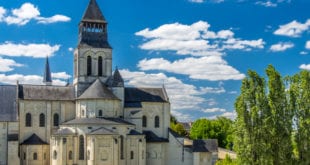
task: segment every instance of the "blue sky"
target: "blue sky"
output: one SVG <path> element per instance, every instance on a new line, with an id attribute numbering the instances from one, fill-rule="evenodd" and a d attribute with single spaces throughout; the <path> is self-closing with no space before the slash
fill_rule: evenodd
<path id="1" fill-rule="evenodd" d="M 182 121 L 190 121 L 201 117 L 212 118 L 218 116 L 235 117 L 234 104 L 236 98 L 240 93 L 241 80 L 245 77 L 248 69 L 252 69 L 265 76 L 264 70 L 268 64 L 273 64 L 282 75 L 291 75 L 298 72 L 302 69 L 310 70 L 310 1 L 303 0 L 169 0 L 97 0 L 100 7 L 108 23 L 109 42 L 113 48 L 113 68 L 118 67 L 128 86 L 160 87 L 164 84 L 171 100 L 172 114 Z M 15 84 L 18 79 L 20 83 L 41 84 L 45 60 L 45 56 L 50 56 L 50 63 L 53 74 L 53 85 L 64 85 L 69 78 L 72 82 L 73 68 L 73 51 L 77 44 L 78 24 L 88 4 L 88 0 L 67 0 L 63 1 L 49 0 L 40 1 L 36 0 L 0 0 L 0 83 L 5 84 Z"/>

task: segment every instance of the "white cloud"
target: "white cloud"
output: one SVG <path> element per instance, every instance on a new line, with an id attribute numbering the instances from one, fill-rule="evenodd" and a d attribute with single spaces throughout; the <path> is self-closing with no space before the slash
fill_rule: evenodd
<path id="1" fill-rule="evenodd" d="M 190 2 L 197 3 L 203 3 L 205 1 L 203 0 L 189 0 Z"/>
<path id="2" fill-rule="evenodd" d="M 225 112 L 219 115 L 211 116 L 207 118 L 212 119 L 216 119 L 218 117 L 225 117 L 230 119 L 233 120 L 235 119 L 237 115 L 236 112 Z"/>
<path id="3" fill-rule="evenodd" d="M 167 51 L 175 51 L 179 55 L 207 56 L 214 55 L 224 55 L 223 51 L 226 49 L 232 49 L 249 50 L 253 48 L 263 48 L 265 43 L 262 39 L 252 40 L 245 40 L 238 38 L 234 38 L 234 33 L 230 30 L 222 30 L 215 32 L 209 30 L 210 26 L 208 22 L 203 21 L 199 21 L 190 25 L 186 25 L 178 23 L 169 24 L 165 24 L 153 30 L 151 30 L 148 28 L 135 33 L 135 35 L 144 37 L 146 39 L 144 43 L 139 47 L 144 50 Z"/>
<path id="4" fill-rule="evenodd" d="M 302 64 L 302 66 L 301 64 L 299 68 L 301 69 L 308 70 L 310 71 L 310 64 Z"/>
<path id="5" fill-rule="evenodd" d="M 182 112 L 172 110 L 171 112 L 173 116 L 175 116 L 179 122 L 189 122 L 193 121 L 193 119 L 192 115 L 181 113 Z"/>
<path id="6" fill-rule="evenodd" d="M 202 112 L 207 113 L 211 113 L 222 112 L 226 112 L 226 110 L 221 108 L 210 108 L 202 110 Z"/>
<path id="7" fill-rule="evenodd" d="M 227 91 L 222 87 L 215 88 L 213 87 L 201 87 L 200 90 L 204 92 L 202 93 L 208 93 L 217 94 L 224 93 Z"/>
<path id="8" fill-rule="evenodd" d="M 2 7 L 0 5 L 0 21 L 1 23 L 6 12 L 6 10 Z"/>
<path id="9" fill-rule="evenodd" d="M 310 49 L 310 41 L 307 41 L 305 47 L 306 49 Z"/>
<path id="10" fill-rule="evenodd" d="M 14 70 L 14 67 L 21 67 L 24 65 L 15 62 L 14 60 L 8 59 L 3 59 L 1 56 L 0 58 L 0 72 L 6 72 Z"/>
<path id="11" fill-rule="evenodd" d="M 265 2 L 261 1 L 256 2 L 255 4 L 267 7 L 277 7 L 277 3 L 274 3 L 268 0 L 268 1 Z"/>
<path id="12" fill-rule="evenodd" d="M 147 74 L 144 72 L 132 72 L 128 70 L 120 70 L 120 72 L 126 83 L 127 84 L 131 86 L 146 87 L 160 87 L 164 84 L 170 100 L 172 110 L 178 110 L 185 109 L 187 110 L 200 109 L 198 106 L 206 101 L 201 95 L 205 94 L 207 92 L 201 90 L 193 85 L 183 83 L 182 81 L 174 77 L 168 77 L 164 74 L 163 73 L 153 74 Z M 149 81 L 144 81 L 147 80 Z"/>
<path id="13" fill-rule="evenodd" d="M 239 80 L 244 79 L 245 75 L 241 73 L 234 68 L 228 65 L 227 62 L 218 56 L 209 56 L 205 57 L 197 58 L 192 58 L 192 57 L 179 60 L 173 62 L 169 62 L 169 61 L 162 58 L 154 58 L 149 60 L 145 59 L 141 60 L 138 64 L 138 67 L 142 70 L 162 70 L 179 74 L 187 75 L 191 78 L 196 79 L 200 79 L 213 81 L 224 80 Z"/>
<path id="14" fill-rule="evenodd" d="M 21 56 L 39 58 L 43 58 L 47 56 L 51 56 L 55 54 L 54 53 L 58 51 L 60 47 L 60 45 L 56 45 L 52 46 L 48 44 L 16 44 L 8 42 L 7 42 L 3 44 L 0 44 L 0 55 L 7 56 Z"/>
<path id="15" fill-rule="evenodd" d="M 295 20 L 289 23 L 284 25 L 280 25 L 279 29 L 277 29 L 274 33 L 275 35 L 279 35 L 291 37 L 298 37 L 304 32 L 309 29 L 310 25 L 310 19 L 309 19 L 304 23 L 297 22 L 296 20 Z"/>
<path id="16" fill-rule="evenodd" d="M 307 55 L 309 53 L 305 51 L 301 51 L 300 54 L 303 55 Z"/>
<path id="17" fill-rule="evenodd" d="M 70 47 L 69 49 L 68 47 L 68 51 L 72 52 L 73 50 L 74 52 L 74 48 Z"/>
<path id="18" fill-rule="evenodd" d="M 42 17 L 35 18 L 38 20 L 38 23 L 47 24 L 59 22 L 67 22 L 71 20 L 71 18 L 63 15 L 54 15 L 54 16 L 46 18 Z"/>
<path id="19" fill-rule="evenodd" d="M 33 20 L 37 20 L 38 23 L 42 23 L 46 24 L 58 22 L 67 22 L 71 20 L 72 19 L 68 17 L 63 15 L 57 14 L 51 17 L 48 17 L 48 18 L 40 16 L 40 12 L 38 8 L 32 4 L 27 2 L 27 3 L 22 4 L 22 6 L 21 7 L 16 9 L 12 9 L 10 13 L 9 14 L 5 14 L 8 13 L 4 11 L 7 11 L 2 7 L 0 7 L 0 22 L 5 22 L 10 25 L 11 24 L 15 24 L 20 26 L 25 25 L 30 21 Z"/>
<path id="20" fill-rule="evenodd" d="M 56 73 L 52 73 L 52 77 L 58 79 L 67 79 L 71 78 L 71 75 L 70 75 L 65 72 L 58 72 Z"/>
<path id="21" fill-rule="evenodd" d="M 1 83 L 10 84 L 16 84 L 16 83 L 18 80 L 20 84 L 28 84 L 39 85 L 43 85 L 43 78 L 42 76 L 34 75 L 28 75 L 16 74 L 8 75 L 4 74 L 0 74 L 0 81 Z M 66 83 L 67 82 L 57 79 L 53 79 L 53 85 L 65 85 Z"/>
<path id="22" fill-rule="evenodd" d="M 279 43 L 272 45 L 270 48 L 271 51 L 276 52 L 284 51 L 286 50 L 294 47 L 294 44 L 290 42 L 279 42 Z"/>

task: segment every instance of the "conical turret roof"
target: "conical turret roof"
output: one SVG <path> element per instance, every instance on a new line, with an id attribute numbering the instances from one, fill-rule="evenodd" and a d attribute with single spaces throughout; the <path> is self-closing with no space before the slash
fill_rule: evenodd
<path id="1" fill-rule="evenodd" d="M 87 21 L 102 22 L 106 22 L 106 21 L 96 1 L 97 0 L 90 0 L 90 1 L 86 10 L 82 19 L 82 21 Z"/>

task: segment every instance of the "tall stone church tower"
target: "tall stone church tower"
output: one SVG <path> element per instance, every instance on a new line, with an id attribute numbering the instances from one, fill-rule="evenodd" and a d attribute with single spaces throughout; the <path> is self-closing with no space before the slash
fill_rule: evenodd
<path id="1" fill-rule="evenodd" d="M 96 1 L 97 0 L 90 0 L 89 4 L 79 25 L 79 36 L 78 45 L 74 53 L 74 84 L 77 97 L 81 95 L 96 79 L 100 79 L 102 83 L 103 82 L 107 82 L 107 80 L 112 74 L 112 48 L 108 42 L 107 27 L 107 23 Z"/>

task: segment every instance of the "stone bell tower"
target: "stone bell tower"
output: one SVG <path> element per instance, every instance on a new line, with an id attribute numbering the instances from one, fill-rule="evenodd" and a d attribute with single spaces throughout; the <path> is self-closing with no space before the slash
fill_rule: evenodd
<path id="1" fill-rule="evenodd" d="M 81 21 L 79 24 L 79 30 L 78 45 L 74 53 L 74 85 L 76 89 L 76 93 L 77 97 L 81 95 L 90 85 L 92 83 L 97 79 L 101 80 L 104 84 L 112 74 L 112 49 L 108 42 L 107 23 L 96 1 L 97 0 L 90 0 L 90 1 Z"/>

